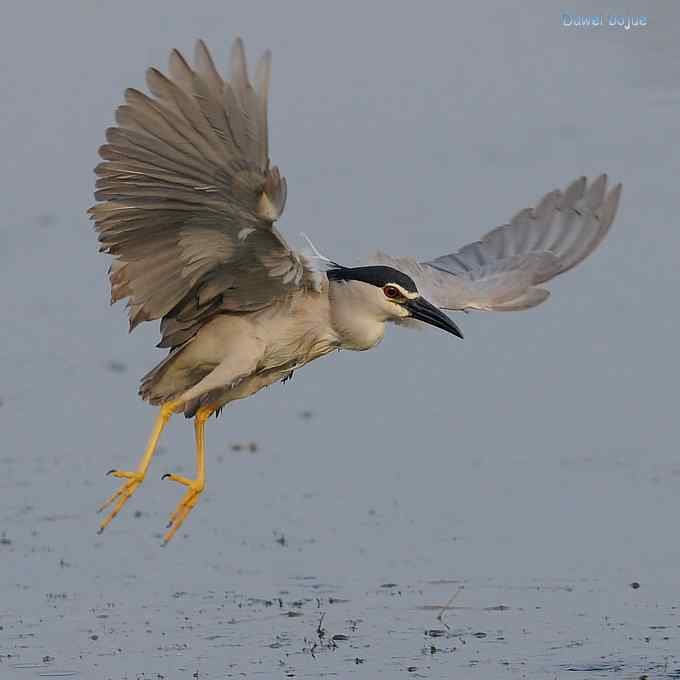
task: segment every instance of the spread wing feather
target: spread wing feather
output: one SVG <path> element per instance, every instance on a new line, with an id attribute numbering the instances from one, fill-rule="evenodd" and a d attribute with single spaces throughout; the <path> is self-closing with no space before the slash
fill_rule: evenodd
<path id="1" fill-rule="evenodd" d="M 536 306 L 548 298 L 550 292 L 537 286 L 574 267 L 591 253 L 605 237 L 616 215 L 622 188 L 620 184 L 607 191 L 607 175 L 601 175 L 588 185 L 585 176 L 575 180 L 563 191 L 555 190 L 545 195 L 535 208 L 527 208 L 517 213 L 509 223 L 493 229 L 477 241 L 467 245 L 456 252 L 422 263 L 412 258 L 392 258 L 380 252 L 374 262 L 396 267 L 413 278 L 421 293 L 441 308 L 455 310 L 473 309 L 493 311 L 513 311 Z"/>
<path id="2" fill-rule="evenodd" d="M 168 77 L 153 67 L 146 72 L 150 96 L 130 88 L 125 93 L 125 102 L 116 112 L 116 126 L 106 131 L 106 144 L 99 149 L 103 162 L 98 165 L 95 198 L 99 203 L 89 210 L 99 236 L 101 250 L 115 256 L 110 271 L 112 302 L 127 297 L 131 330 L 141 321 L 161 318 L 162 346 L 174 347 L 189 339 L 210 316 L 220 310 L 245 311 L 261 308 L 298 287 L 318 287 L 319 276 L 308 260 L 290 248 L 273 224 L 285 208 L 286 183 L 276 167 L 269 167 L 267 111 L 271 66 L 269 51 L 258 61 L 254 87 L 249 80 L 243 44 L 238 38 L 231 49 L 230 80 L 222 79 L 203 41 L 197 42 L 193 69 L 176 49 L 170 56 Z"/>

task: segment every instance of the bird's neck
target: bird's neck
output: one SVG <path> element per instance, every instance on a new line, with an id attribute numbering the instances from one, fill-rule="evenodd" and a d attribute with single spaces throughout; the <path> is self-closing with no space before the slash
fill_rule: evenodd
<path id="1" fill-rule="evenodd" d="M 385 320 L 378 319 L 372 310 L 366 308 L 357 297 L 357 291 L 353 289 L 352 284 L 331 282 L 329 282 L 330 316 L 331 324 L 339 340 L 341 349 L 361 351 L 372 348 L 382 340 L 385 328 Z"/>

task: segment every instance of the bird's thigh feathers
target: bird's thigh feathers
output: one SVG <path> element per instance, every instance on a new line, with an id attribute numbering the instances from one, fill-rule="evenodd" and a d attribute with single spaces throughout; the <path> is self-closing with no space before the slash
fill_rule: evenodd
<path id="1" fill-rule="evenodd" d="M 169 356 L 142 379 L 141 395 L 148 401 L 157 404 L 176 399 L 185 402 L 190 410 L 202 396 L 234 385 L 254 371 L 264 355 L 265 343 L 257 336 L 256 328 L 247 316 L 223 314 L 219 315 L 203 326 L 192 340 L 172 352 Z"/>

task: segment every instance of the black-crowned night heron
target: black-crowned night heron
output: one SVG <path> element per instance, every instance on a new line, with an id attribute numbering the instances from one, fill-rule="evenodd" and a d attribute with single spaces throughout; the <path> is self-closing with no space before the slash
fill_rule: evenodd
<path id="1" fill-rule="evenodd" d="M 230 80 L 223 81 L 203 41 L 197 43 L 193 70 L 176 50 L 171 53 L 168 77 L 152 67 L 146 74 L 152 97 L 130 88 L 100 151 L 103 161 L 96 169 L 96 205 L 90 210 L 103 250 L 114 257 L 110 271 L 112 302 L 128 298 L 130 329 L 145 321 L 160 319 L 161 347 L 170 349 L 166 357 L 141 380 L 141 398 L 161 408 L 148 444 L 136 471 L 111 471 L 125 482 L 100 508 L 113 507 L 101 524 L 102 531 L 143 481 L 161 433 L 173 412 L 194 418 L 197 462 L 196 478 L 164 475 L 188 488 L 169 522 L 165 542 L 171 539 L 195 505 L 205 484 L 204 425 L 208 417 L 232 401 L 248 397 L 265 387 L 290 376 L 294 370 L 335 350 L 367 350 L 381 342 L 386 322 L 431 324 L 462 338 L 457 325 L 440 310 L 522 310 L 542 303 L 550 293 L 537 286 L 580 263 L 604 238 L 614 218 L 621 193 L 621 184 L 608 191 L 605 174 L 588 184 L 585 178 L 577 179 L 564 190 L 548 193 L 535 208 L 522 210 L 509 222 L 456 252 L 425 262 L 379 254 L 370 259 L 370 266 L 345 267 L 328 260 L 313 249 L 309 254 L 293 250 L 274 226 L 286 203 L 286 181 L 269 161 L 267 107 L 271 57 L 269 51 L 258 61 L 254 87 L 249 81 L 242 42 L 238 38 L 232 47 Z"/>

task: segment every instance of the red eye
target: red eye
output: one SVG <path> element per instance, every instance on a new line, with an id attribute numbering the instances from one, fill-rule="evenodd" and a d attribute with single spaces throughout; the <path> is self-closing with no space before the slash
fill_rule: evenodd
<path id="1" fill-rule="evenodd" d="M 396 287 L 391 285 L 388 285 L 383 288 L 384 293 L 387 298 L 393 299 L 401 297 L 400 291 Z"/>

